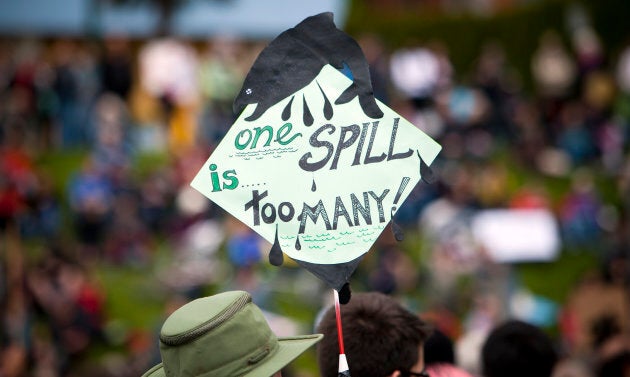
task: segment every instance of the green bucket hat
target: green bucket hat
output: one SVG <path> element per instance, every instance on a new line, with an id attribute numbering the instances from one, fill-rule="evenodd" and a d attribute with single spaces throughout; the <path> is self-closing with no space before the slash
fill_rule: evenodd
<path id="1" fill-rule="evenodd" d="M 271 330 L 260 309 L 253 303 L 250 295 L 243 291 L 231 291 L 195 300 L 183 306 L 170 315 L 163 325 L 160 334 L 160 350 L 162 362 L 145 373 L 142 377 L 189 377 L 229 377 L 236 376 L 259 377 L 269 377 L 277 372 L 311 346 L 318 342 L 324 335 L 318 334 L 284 338 L 278 338 Z"/>

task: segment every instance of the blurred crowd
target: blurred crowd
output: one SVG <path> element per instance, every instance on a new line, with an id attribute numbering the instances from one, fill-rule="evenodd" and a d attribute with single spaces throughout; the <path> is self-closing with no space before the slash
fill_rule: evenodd
<path id="1" fill-rule="evenodd" d="M 479 350 L 490 329 L 510 316 L 557 331 L 556 344 L 567 364 L 577 360 L 585 374 L 557 374 L 564 376 L 622 376 L 599 373 L 609 359 L 628 366 L 630 318 L 630 48 L 611 54 L 589 25 L 577 25 L 566 39 L 553 30 L 541 35 L 538 48 L 531 57 L 531 72 L 515 72 L 498 43 L 482 45 L 470 72 L 456 72 L 450 62 L 448 47 L 436 40 L 392 50 L 375 35 L 357 38 L 369 62 L 375 96 L 439 142 L 444 148 L 432 167 L 438 178 L 437 184 L 418 184 L 395 218 L 408 232 L 422 235 L 422 250 L 408 250 L 394 241 L 387 228 L 353 279 L 358 287 L 404 297 L 456 343 L 459 363 L 471 373 L 479 373 Z M 67 39 L 37 40 L 3 40 L 0 48 L 0 376 L 55 376 L 90 375 L 138 375 L 155 361 L 154 338 L 131 330 L 122 344 L 126 361 L 95 368 L 92 350 L 111 345 L 106 329 L 108 288 L 100 283 L 95 272 L 99 265 L 134 266 L 156 274 L 156 281 L 175 297 L 165 306 L 175 305 L 178 297 L 197 298 L 204 287 L 231 279 L 227 285 L 252 292 L 262 303 L 268 295 L 257 269 L 268 246 L 248 228 L 221 211 L 188 186 L 191 180 L 235 119 L 231 104 L 248 70 L 264 43 L 217 37 L 206 44 L 170 38 L 139 42 L 115 36 L 100 42 Z M 567 253 L 589 253 L 598 264 L 577 281 L 562 303 L 529 292 L 508 263 L 500 263 L 477 237 L 473 224 L 480 212 L 491 209 L 547 211 L 555 219 L 558 244 L 548 260 Z M 47 159 L 79 151 L 81 166 L 59 185 L 64 169 L 52 168 Z M 169 268 L 152 270 L 162 244 L 168 244 Z M 143 155 L 167 155 L 163 159 L 139 170 L 137 162 Z"/>

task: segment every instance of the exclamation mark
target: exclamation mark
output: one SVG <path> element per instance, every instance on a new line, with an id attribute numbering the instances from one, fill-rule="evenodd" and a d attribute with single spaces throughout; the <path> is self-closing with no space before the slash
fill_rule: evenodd
<path id="1" fill-rule="evenodd" d="M 399 188 L 395 196 L 393 204 L 392 211 L 394 211 L 398 208 L 396 206 L 403 192 L 410 180 L 410 177 L 403 177 Z"/>
<path id="2" fill-rule="evenodd" d="M 404 238 L 404 234 L 400 226 L 394 222 L 394 212 L 396 211 L 398 202 L 407 185 L 410 180 L 410 177 L 403 177 L 400 186 L 394 199 L 393 205 L 391 209 L 391 226 L 394 237 L 400 243 Z"/>

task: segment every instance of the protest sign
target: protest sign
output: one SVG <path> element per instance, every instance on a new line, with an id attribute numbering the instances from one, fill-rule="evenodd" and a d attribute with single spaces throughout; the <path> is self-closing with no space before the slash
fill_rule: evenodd
<path id="1" fill-rule="evenodd" d="M 340 292 L 352 272 L 421 178 L 429 176 L 429 167 L 441 148 L 435 141 L 373 96 L 367 64 L 359 47 L 353 39 L 335 27 L 329 12 L 306 19 L 295 27 L 282 33 L 263 50 L 252 67 L 234 104 L 235 111 L 240 115 L 190 184 L 274 245 L 270 253 L 270 263 L 281 265 L 283 252 Z M 340 70 L 349 71 L 350 79 Z"/>
<path id="2" fill-rule="evenodd" d="M 367 252 L 419 179 L 421 163 L 431 164 L 441 147 L 420 130 L 383 104 L 378 103 L 384 114 L 381 119 L 374 120 L 364 115 L 356 100 L 342 105 L 331 106 L 330 98 L 336 98 L 352 81 L 328 64 L 310 84 L 271 107 L 255 121 L 247 121 L 255 106 L 251 105 L 242 113 L 192 182 L 192 186 L 273 243 L 277 235 L 283 252 L 294 259 L 317 264 L 336 264 L 350 261 Z M 313 119 L 311 127 L 305 124 L 301 111 L 291 111 L 292 116 L 285 121 L 281 117 L 287 106 L 310 112 Z M 331 117 L 326 119 L 326 107 L 331 107 Z"/>

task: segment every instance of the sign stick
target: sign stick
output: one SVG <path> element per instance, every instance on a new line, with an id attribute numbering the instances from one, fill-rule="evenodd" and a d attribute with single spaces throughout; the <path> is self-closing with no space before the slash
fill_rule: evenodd
<path id="1" fill-rule="evenodd" d="M 341 320 L 340 304 L 339 299 L 339 295 L 337 291 L 333 289 L 335 302 L 335 308 L 338 339 L 340 353 L 339 360 L 338 377 L 350 377 L 350 373 L 345 353 Z"/>

